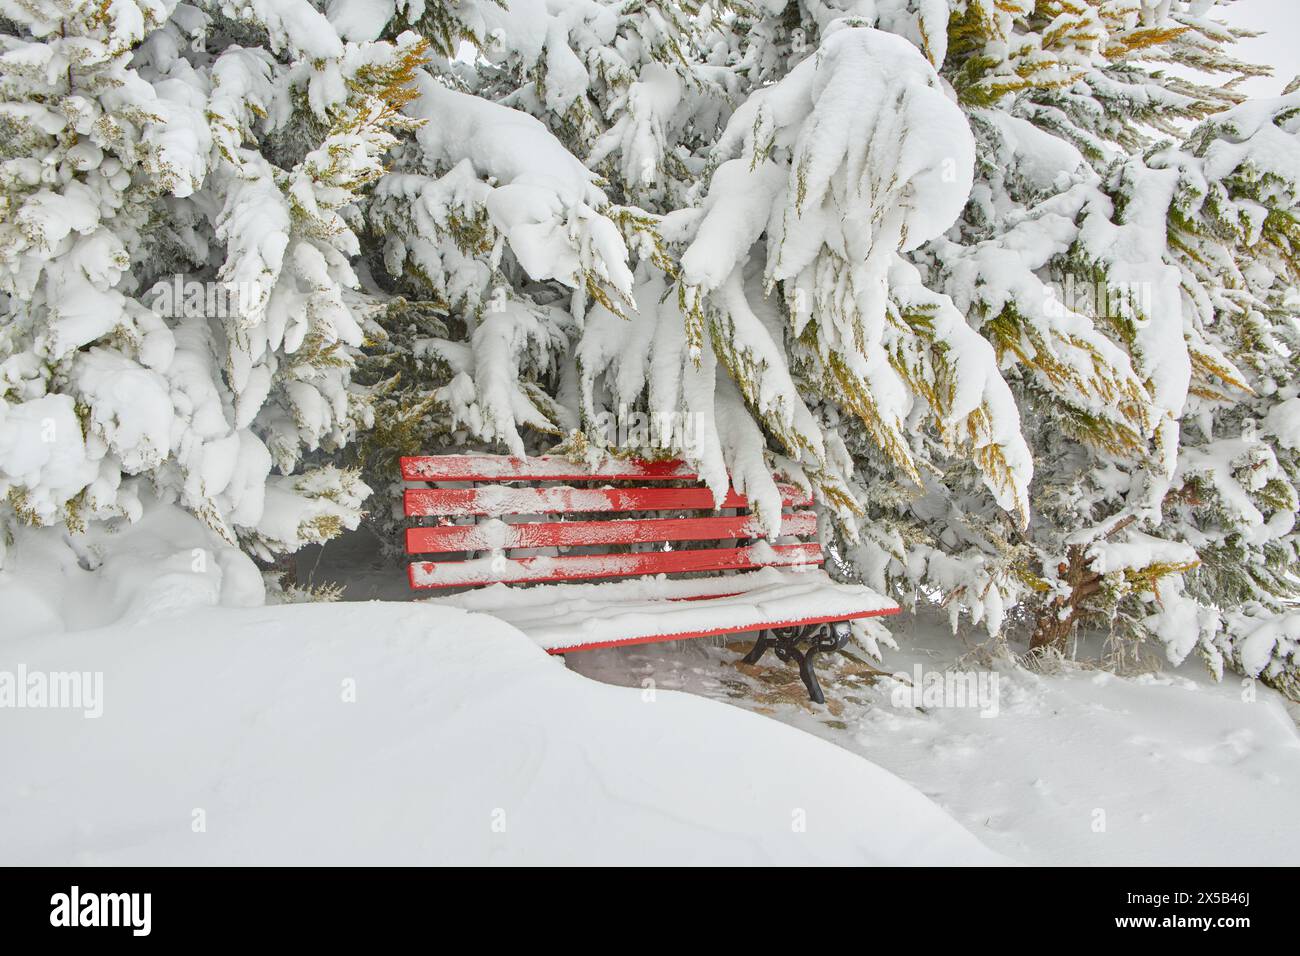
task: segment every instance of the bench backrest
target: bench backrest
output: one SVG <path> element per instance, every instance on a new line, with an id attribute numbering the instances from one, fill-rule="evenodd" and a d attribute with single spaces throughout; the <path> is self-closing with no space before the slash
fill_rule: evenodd
<path id="1" fill-rule="evenodd" d="M 439 559 L 411 562 L 407 573 L 413 588 L 439 588 L 584 580 L 673 573 L 820 566 L 822 551 L 815 539 L 818 524 L 808 496 L 795 487 L 781 485 L 783 500 L 782 543 L 767 544 L 757 517 L 748 513 L 746 497 L 731 491 L 719 507 L 688 466 L 678 461 L 613 461 L 591 471 L 558 457 L 521 458 L 488 454 L 401 458 L 402 480 L 421 484 L 404 491 L 404 509 L 407 517 L 440 519 L 438 523 L 406 529 L 406 552 L 413 555 L 438 554 Z M 624 517 L 635 512 L 662 512 L 654 517 Z M 673 548 L 686 542 L 713 544 L 707 547 Z M 629 551 L 631 545 L 654 545 L 651 550 Z M 551 549 L 551 554 L 526 554 L 528 549 Z M 581 553 L 560 553 L 554 549 L 576 549 Z"/>

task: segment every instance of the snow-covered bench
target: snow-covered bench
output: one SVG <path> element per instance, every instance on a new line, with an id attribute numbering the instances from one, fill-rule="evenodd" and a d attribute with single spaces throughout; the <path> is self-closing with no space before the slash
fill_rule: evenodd
<path id="1" fill-rule="evenodd" d="M 744 497 L 732 491 L 717 510 L 713 495 L 682 462 L 614 462 L 592 471 L 561 458 L 459 455 L 401 458 L 404 493 L 405 515 L 426 521 L 406 530 L 406 552 L 439 557 L 409 564 L 409 583 L 416 589 L 473 589 L 432 599 L 439 603 L 492 614 L 519 628 L 550 653 L 757 631 L 757 642 L 744 660 L 753 664 L 771 647 L 782 661 L 795 661 L 812 700 L 824 702 L 812 665 L 817 654 L 842 648 L 849 637 L 851 620 L 898 613 L 898 605 L 868 588 L 836 582 L 826 574 L 810 499 L 796 488 L 784 486 L 781 538 L 768 544 Z M 622 517 L 645 512 L 661 513 L 653 517 Z"/>

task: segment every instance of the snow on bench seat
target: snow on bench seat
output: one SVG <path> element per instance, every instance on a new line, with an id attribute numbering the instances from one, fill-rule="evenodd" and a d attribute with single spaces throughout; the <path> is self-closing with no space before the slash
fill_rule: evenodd
<path id="1" fill-rule="evenodd" d="M 522 589 L 500 584 L 452 596 L 429 599 L 429 603 L 490 614 L 509 623 L 551 653 L 805 625 L 864 618 L 897 613 L 898 605 L 869 588 L 836 582 L 818 567 L 797 571 L 769 568 L 722 578 L 670 579 L 663 576 L 610 583 L 545 585 Z"/>
<path id="2" fill-rule="evenodd" d="M 754 664 L 771 648 L 782 661 L 796 663 L 813 702 L 825 702 L 812 665 L 818 654 L 841 650 L 852 634 L 851 620 L 899 612 L 897 605 L 868 588 L 834 582 L 822 569 L 824 554 L 817 538 L 818 520 L 808 490 L 776 480 L 782 510 L 763 520 L 735 487 L 713 491 L 682 461 L 610 461 L 590 469 L 556 457 L 531 458 L 476 455 L 406 457 L 401 460 L 402 478 L 419 486 L 404 489 L 404 513 L 416 523 L 405 531 L 406 552 L 421 559 L 407 564 L 411 588 L 444 592 L 429 602 L 492 614 L 516 626 L 550 653 L 725 634 L 755 633 L 755 643 L 744 661 Z M 444 597 L 446 591 L 462 588 L 479 590 Z"/>

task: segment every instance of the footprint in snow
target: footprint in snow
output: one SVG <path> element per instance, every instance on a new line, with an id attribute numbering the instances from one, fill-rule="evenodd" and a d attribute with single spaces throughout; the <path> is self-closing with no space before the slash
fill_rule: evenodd
<path id="1" fill-rule="evenodd" d="M 1226 734 L 1219 743 L 1201 747 L 1188 748 L 1182 751 L 1184 758 L 1195 763 L 1208 764 L 1237 764 L 1255 752 L 1255 732 L 1246 728 L 1241 728 Z"/>

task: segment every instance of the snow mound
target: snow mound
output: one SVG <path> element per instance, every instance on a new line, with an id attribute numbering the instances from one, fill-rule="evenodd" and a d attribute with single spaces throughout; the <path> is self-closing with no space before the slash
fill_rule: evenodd
<path id="1" fill-rule="evenodd" d="M 102 716 L 87 720 L 78 709 L 9 709 L 0 741 L 0 845 L 9 864 L 234 864 L 600 863 L 987 864 L 1002 861 L 912 787 L 856 755 L 775 721 L 685 694 L 601 685 L 569 671 L 512 628 L 492 618 L 446 607 L 378 603 L 199 609 L 166 621 L 0 641 L 0 671 L 103 671 Z"/>
<path id="2" fill-rule="evenodd" d="M 58 527 L 19 528 L 0 578 L 0 640 L 69 631 L 81 631 L 115 625 L 120 628 L 206 606 L 256 607 L 266 600 L 261 571 L 247 555 L 219 538 L 198 519 L 178 507 L 157 502 L 148 494 L 137 500 L 137 521 L 121 518 L 88 525 L 83 533 L 73 535 Z"/>

